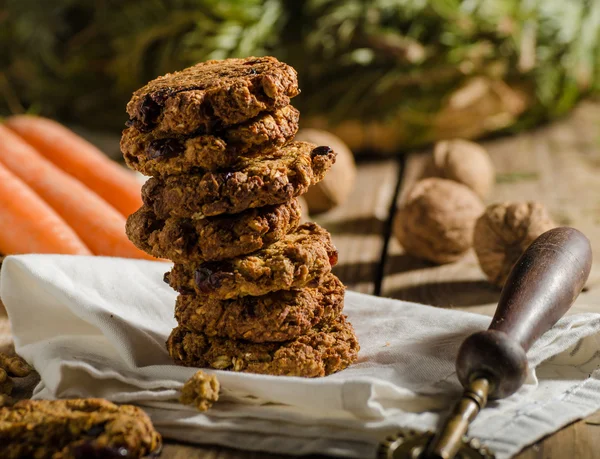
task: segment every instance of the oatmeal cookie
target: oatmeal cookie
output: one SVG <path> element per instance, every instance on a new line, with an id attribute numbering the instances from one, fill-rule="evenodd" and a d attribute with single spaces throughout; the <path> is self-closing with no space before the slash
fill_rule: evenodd
<path id="1" fill-rule="evenodd" d="M 216 369 L 284 376 L 320 377 L 339 371 L 356 361 L 359 349 L 359 345 L 352 326 L 343 316 L 339 316 L 335 321 L 317 326 L 307 333 L 293 340 L 280 343 L 252 343 L 221 338 L 209 337 L 202 333 L 193 332 L 180 327 L 174 328 L 167 342 L 167 347 L 171 356 L 177 364 L 198 367 L 211 367 Z"/>
<path id="2" fill-rule="evenodd" d="M 282 157 L 274 159 L 251 160 L 227 172 L 208 172 L 202 175 L 177 175 L 160 178 L 154 177 L 148 180 L 142 188 L 142 197 L 145 204 L 153 209 L 158 218 L 163 219 L 170 216 L 191 217 L 212 216 L 226 213 L 235 214 L 247 209 L 282 203 L 306 192 L 308 187 L 320 181 L 335 161 L 335 153 L 328 146 L 316 147 L 312 144 L 304 142 L 293 142 L 282 148 Z"/>
<path id="3" fill-rule="evenodd" d="M 0 408 L 0 458 L 13 459 L 29 457 L 39 459 L 65 459 L 107 457 L 131 458 L 157 457 L 160 452 L 162 442 L 161 437 L 155 430 L 148 416 L 139 408 L 129 405 L 118 406 L 103 399 L 76 399 L 55 401 L 41 400 L 37 401 L 23 400 L 10 407 Z"/>
<path id="4" fill-rule="evenodd" d="M 216 300 L 202 296 L 190 295 L 180 295 L 176 302 L 175 317 L 181 328 L 203 333 L 208 337 L 220 337 L 234 339 L 241 339 L 255 343 L 288 341 L 306 333 L 317 324 L 333 321 L 343 310 L 344 286 L 335 275 L 329 273 L 318 287 L 308 287 L 297 289 L 276 291 L 263 296 L 249 296 L 228 300 Z"/>
<path id="5" fill-rule="evenodd" d="M 187 136 L 158 135 L 154 133 L 143 133 L 133 127 L 125 128 L 121 141 L 121 147 L 127 166 L 145 175 L 152 176 L 172 175 L 186 173 L 199 173 L 233 166 L 251 158 L 277 157 L 282 151 L 278 149 L 294 137 L 298 128 L 299 112 L 291 106 L 286 106 L 272 113 L 264 113 L 244 124 L 236 125 L 222 131 L 206 134 Z"/>
<path id="6" fill-rule="evenodd" d="M 251 253 L 277 241 L 298 227 L 301 216 L 301 208 L 296 198 L 283 204 L 251 209 L 235 215 L 226 215 L 196 219 L 173 217 L 162 220 L 158 219 L 150 208 L 145 205 L 127 219 L 126 231 L 129 238 L 139 249 L 158 258 L 166 258 L 178 263 L 216 261 Z"/>
<path id="7" fill-rule="evenodd" d="M 196 132 L 210 133 L 221 127 L 241 123 L 255 117 L 262 112 L 275 110 L 288 105 L 291 98 L 299 94 L 296 70 L 271 56 L 206 61 L 180 71 L 165 75 L 157 78 L 135 92 L 126 109 L 130 119 L 128 124 L 143 132 L 153 130 L 175 134 L 190 134 Z"/>
<path id="8" fill-rule="evenodd" d="M 276 291 L 307 286 L 314 287 L 318 286 L 323 278 L 337 262 L 337 251 L 332 242 L 329 233 L 314 223 L 306 223 L 279 241 L 251 254 L 217 262 L 209 262 L 198 264 L 175 264 L 172 270 L 165 275 L 165 281 L 173 288 L 183 294 L 197 294 L 215 299 L 228 299 L 246 296 L 259 296 Z"/>

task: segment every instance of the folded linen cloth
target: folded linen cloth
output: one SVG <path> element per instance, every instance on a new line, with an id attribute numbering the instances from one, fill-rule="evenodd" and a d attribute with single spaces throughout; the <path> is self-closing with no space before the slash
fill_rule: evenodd
<path id="1" fill-rule="evenodd" d="M 17 352 L 36 368 L 42 378 L 34 393 L 34 398 L 103 397 L 116 402 L 140 404 L 150 414 L 157 429 L 169 438 L 280 453 L 298 454 L 319 453 L 349 457 L 375 457 L 378 442 L 401 427 L 433 430 L 461 390 L 453 368 L 458 347 L 466 335 L 488 327 L 490 317 L 347 292 L 345 312 L 356 329 L 361 345 L 358 363 L 341 372 L 321 379 L 268 376 L 215 371 L 223 387 L 223 398 L 205 414 L 177 402 L 179 388 L 197 370 L 173 365 L 163 344 L 174 325 L 173 312 L 176 294 L 161 280 L 170 265 L 166 263 L 111 258 L 41 255 L 9 256 L 3 263 L 0 279 L 0 294 L 10 318 Z M 494 450 L 499 458 L 508 457 L 537 439 L 578 418 L 585 417 L 600 408 L 600 314 L 587 313 L 565 317 L 536 343 L 528 355 L 532 372 L 524 387 L 510 398 L 490 404 L 473 423 L 470 432 Z"/>

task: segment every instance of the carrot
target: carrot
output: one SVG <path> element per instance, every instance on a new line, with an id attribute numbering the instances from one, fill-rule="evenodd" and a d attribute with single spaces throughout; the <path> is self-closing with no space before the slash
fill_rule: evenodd
<path id="1" fill-rule="evenodd" d="M 117 210 L 80 182 L 55 166 L 38 153 L 35 149 L 7 127 L 0 125 L 0 162 L 27 184 L 65 220 L 91 250 L 94 254 L 99 255 L 154 259 L 138 249 L 127 239 L 125 232 L 125 219 Z"/>
<path id="2" fill-rule="evenodd" d="M 0 164 L 0 252 L 6 255 L 24 253 L 54 253 L 84 255 L 91 255 L 90 251 L 76 234 L 58 214 L 32 190 L 24 183 L 7 169 Z"/>
<path id="3" fill-rule="evenodd" d="M 136 211 L 142 204 L 140 193 L 141 185 L 134 175 L 110 159 L 96 147 L 62 125 L 50 119 L 28 115 L 21 115 L 8 118 L 6 125 L 34 147 L 43 156 L 65 172 L 79 180 L 113 206 L 126 217 Z"/>

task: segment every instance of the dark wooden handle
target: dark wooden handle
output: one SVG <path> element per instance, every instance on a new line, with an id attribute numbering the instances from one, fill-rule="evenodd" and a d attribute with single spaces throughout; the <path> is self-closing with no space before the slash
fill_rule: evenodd
<path id="1" fill-rule="evenodd" d="M 591 269 L 592 253 L 589 241 L 582 233 L 572 228 L 562 227 L 548 231 L 535 240 L 514 266 L 502 291 L 498 307 L 488 330 L 471 335 L 461 346 L 457 360 L 457 372 L 462 384 L 467 387 L 472 380 L 482 376 L 488 378 L 491 385 L 490 398 L 503 398 L 515 392 L 523 383 L 527 375 L 527 364 L 526 353 L 534 342 L 563 316 L 582 290 Z"/>

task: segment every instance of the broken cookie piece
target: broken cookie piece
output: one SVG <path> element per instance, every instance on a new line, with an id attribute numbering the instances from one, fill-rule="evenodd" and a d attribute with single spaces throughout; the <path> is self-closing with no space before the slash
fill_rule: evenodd
<path id="1" fill-rule="evenodd" d="M 148 416 L 139 408 L 129 405 L 118 406 L 103 399 L 75 399 L 71 400 L 23 400 L 10 407 L 0 408 L 0 457 L 7 459 L 28 458 L 47 459 L 104 458 L 134 458 L 157 457 L 160 452 L 162 443 L 161 437 L 155 430 Z"/>
<path id="2" fill-rule="evenodd" d="M 14 385 L 12 378 L 15 377 L 26 377 L 34 370 L 22 358 L 16 355 L 9 355 L 4 353 L 0 353 L 0 407 L 9 405 L 13 402 L 10 396 Z"/>

